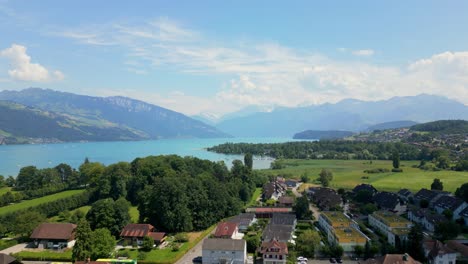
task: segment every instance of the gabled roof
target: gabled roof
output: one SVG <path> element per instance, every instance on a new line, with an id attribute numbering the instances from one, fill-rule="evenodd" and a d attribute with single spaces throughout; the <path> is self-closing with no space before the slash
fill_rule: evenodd
<path id="1" fill-rule="evenodd" d="M 428 256 L 430 259 L 434 259 L 438 256 L 440 256 L 448 254 L 455 254 L 456 252 L 443 244 L 443 243 L 437 240 L 426 240 L 428 241 L 424 241 L 423 246 L 428 252 L 429 250 Z"/>
<path id="2" fill-rule="evenodd" d="M 459 198 L 447 195 L 443 195 L 439 199 L 438 198 L 434 204 L 434 207 L 439 207 L 444 209 L 448 209 L 453 211 L 455 210 L 465 202 Z"/>
<path id="3" fill-rule="evenodd" d="M 374 201 L 380 208 L 389 210 L 393 210 L 400 202 L 397 194 L 388 192 L 378 192 L 373 198 Z"/>
<path id="4" fill-rule="evenodd" d="M 338 206 L 342 203 L 342 199 L 340 195 L 334 190 L 330 188 L 326 188 L 318 187 L 317 188 L 309 189 L 312 199 L 317 205 L 319 208 L 323 209 L 327 209 L 332 208 Z"/>
<path id="5" fill-rule="evenodd" d="M 232 237 L 238 226 L 238 224 L 237 223 L 227 222 L 222 222 L 218 224 L 214 235 L 216 237 Z"/>
<path id="6" fill-rule="evenodd" d="M 0 253 L 0 264 L 9 264 L 15 261 L 17 260 L 13 257 L 9 255 L 2 253 Z"/>
<path id="7" fill-rule="evenodd" d="M 287 232 L 291 233 L 294 231 L 294 227 L 292 225 L 288 225 L 274 224 L 270 223 L 265 227 L 264 231 L 279 232 Z"/>
<path id="8" fill-rule="evenodd" d="M 402 190 L 398 191 L 398 195 L 400 195 L 407 198 L 408 197 L 413 194 L 412 193 L 412 192 L 407 189 L 400 189 Z"/>
<path id="9" fill-rule="evenodd" d="M 259 251 L 263 254 L 269 252 L 276 252 L 274 253 L 285 255 L 283 254 L 288 254 L 288 248 L 286 243 L 284 242 L 280 242 L 274 239 L 267 242 L 262 242 L 262 244 Z"/>
<path id="10" fill-rule="evenodd" d="M 239 225 L 237 226 L 244 225 L 250 225 L 250 224 L 255 218 L 255 214 L 253 213 L 242 213 L 229 219 L 228 222 L 235 223 Z"/>
<path id="11" fill-rule="evenodd" d="M 373 194 L 378 192 L 376 188 L 375 188 L 370 184 L 366 184 L 362 183 L 364 184 L 360 184 L 354 187 L 352 191 L 354 192 L 352 193 L 358 193 L 360 191 L 364 190 L 368 191 Z"/>
<path id="12" fill-rule="evenodd" d="M 293 204 L 294 202 L 294 198 L 289 196 L 281 196 L 278 200 L 280 204 Z"/>
<path id="13" fill-rule="evenodd" d="M 67 240 L 72 239 L 74 234 L 73 234 L 77 226 L 75 224 L 67 223 L 42 223 L 35 229 L 30 237 L 32 239 L 48 239 Z"/>
<path id="14" fill-rule="evenodd" d="M 295 224 L 296 220 L 296 215 L 292 214 L 273 214 L 271 219 L 270 224 L 275 225 L 288 225 L 292 226 Z"/>
<path id="15" fill-rule="evenodd" d="M 448 247 L 453 250 L 459 253 L 464 257 L 468 257 L 468 246 L 465 245 L 456 240 L 450 240 L 446 242 L 447 247 Z"/>
<path id="16" fill-rule="evenodd" d="M 417 192 L 414 196 L 415 199 L 420 200 L 425 200 L 429 201 L 436 197 L 439 194 L 436 192 L 431 190 L 425 189 L 427 188 L 422 188 L 421 190 Z"/>
<path id="17" fill-rule="evenodd" d="M 164 238 L 166 234 L 163 232 L 149 232 L 148 235 L 150 237 L 155 241 L 160 241 Z"/>
<path id="18" fill-rule="evenodd" d="M 428 222 L 434 225 L 438 224 L 439 223 L 448 221 L 446 217 L 438 214 L 433 214 L 429 212 L 427 212 L 424 216 L 424 217 L 426 220 Z"/>
<path id="19" fill-rule="evenodd" d="M 121 237 L 142 237 L 147 236 L 150 232 L 154 230 L 153 226 L 149 224 L 129 224 L 125 226 L 121 232 Z"/>
<path id="20" fill-rule="evenodd" d="M 226 239 L 212 238 L 208 238 L 203 241 L 202 250 L 212 250 L 233 251 L 244 251 L 246 247 L 246 241 L 241 239 Z"/>

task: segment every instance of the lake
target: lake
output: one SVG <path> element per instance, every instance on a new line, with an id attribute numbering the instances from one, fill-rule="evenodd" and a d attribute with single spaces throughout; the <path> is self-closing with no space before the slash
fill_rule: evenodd
<path id="1" fill-rule="evenodd" d="M 206 151 L 205 148 L 227 142 L 268 143 L 277 143 L 291 141 L 296 141 L 289 138 L 218 138 L 214 139 L 167 139 L 147 141 L 92 142 L 79 143 L 44 144 L 30 145 L 0 145 L 0 175 L 16 177 L 21 167 L 33 165 L 39 168 L 53 167 L 61 163 L 66 163 L 77 169 L 87 156 L 91 162 L 100 162 L 106 165 L 121 161 L 131 161 L 138 157 L 144 157 L 152 155 L 163 155 L 174 154 L 182 156 L 191 156 L 214 161 L 224 161 L 229 167 L 234 159 L 239 159 L 243 160 L 243 156 L 239 155 L 225 155 Z M 254 157 L 254 168 L 268 168 L 272 160 L 268 158 Z"/>

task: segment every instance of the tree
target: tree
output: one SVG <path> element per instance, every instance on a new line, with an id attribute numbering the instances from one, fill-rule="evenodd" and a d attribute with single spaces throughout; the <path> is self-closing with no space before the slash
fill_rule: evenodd
<path id="1" fill-rule="evenodd" d="M 465 201 L 466 202 L 468 202 L 468 183 L 465 183 L 460 186 L 460 187 L 456 189 L 455 193 L 456 197 L 457 197 Z"/>
<path id="2" fill-rule="evenodd" d="M 310 210 L 309 203 L 308 199 L 306 195 L 304 195 L 302 196 L 297 198 L 295 202 L 294 209 L 296 213 L 297 218 L 300 219 L 309 219 L 312 217 L 312 213 Z"/>
<path id="3" fill-rule="evenodd" d="M 93 246 L 93 240 L 92 242 L 93 235 L 89 223 L 83 219 L 78 223 L 76 231 L 75 236 L 76 241 L 72 251 L 72 262 L 79 261 L 84 261 L 91 257 Z"/>
<path id="4" fill-rule="evenodd" d="M 260 246 L 261 242 L 260 236 L 256 234 L 256 235 L 247 236 L 245 239 L 246 240 L 247 248 L 247 252 L 250 253 L 255 253 L 258 247 Z"/>
<path id="5" fill-rule="evenodd" d="M 398 151 L 394 151 L 392 157 L 393 167 L 394 169 L 398 169 L 400 166 L 400 155 Z"/>
<path id="6" fill-rule="evenodd" d="M 423 238 L 424 238 L 421 226 L 417 224 L 416 224 L 412 226 L 408 235 L 408 243 L 407 241 L 408 249 L 408 253 L 414 258 L 422 262 L 425 260 L 425 256 L 424 251 L 422 245 Z"/>
<path id="7" fill-rule="evenodd" d="M 428 208 L 429 205 L 429 201 L 425 199 L 421 199 L 423 200 L 420 200 L 419 206 L 422 208 Z"/>
<path id="8" fill-rule="evenodd" d="M 91 259 L 94 260 L 101 258 L 106 258 L 110 257 L 113 252 L 114 252 L 116 244 L 116 240 L 115 239 L 110 232 L 110 231 L 104 228 L 100 228 L 102 229 L 97 229 L 93 232 L 91 234 L 91 242 L 92 246 L 91 253 Z"/>
<path id="9" fill-rule="evenodd" d="M 431 190 L 438 190 L 442 191 L 443 189 L 443 183 L 439 180 L 441 179 L 436 178 L 433 181 L 432 185 L 431 183 Z"/>
<path id="10" fill-rule="evenodd" d="M 309 176 L 306 170 L 301 176 L 301 182 L 306 183 L 309 181 Z"/>
<path id="11" fill-rule="evenodd" d="M 143 239 L 143 241 L 141 247 L 143 251 L 150 251 L 152 250 L 154 245 L 154 241 L 151 237 L 147 236 L 146 235 Z"/>
<path id="12" fill-rule="evenodd" d="M 441 156 L 436 159 L 436 166 L 441 169 L 446 169 L 450 167 L 450 161 L 448 157 L 446 156 Z"/>
<path id="13" fill-rule="evenodd" d="M 444 221 L 446 222 L 441 222 L 436 224 L 434 232 L 434 236 L 439 240 L 444 241 L 455 238 L 461 233 L 461 229 L 459 225 L 453 222 L 449 221 Z"/>
<path id="14" fill-rule="evenodd" d="M 316 232 L 312 230 L 305 230 L 304 232 L 297 237 L 296 250 L 303 256 L 310 257 L 310 258 L 314 257 L 315 252 L 318 247 L 319 247 L 321 238 L 320 239 L 320 235 Z"/>
<path id="15" fill-rule="evenodd" d="M 367 202 L 372 201 L 373 193 L 371 191 L 367 190 L 359 190 L 356 194 L 354 200 L 360 203 L 369 203 Z"/>
<path id="16" fill-rule="evenodd" d="M 87 213 L 86 218 L 89 222 L 92 229 L 107 228 L 115 237 L 119 236 L 121 229 L 130 222 L 130 218 L 129 211 L 130 204 L 123 198 L 120 199 L 114 202 L 111 198 L 100 200 L 94 203 L 91 208 Z"/>
<path id="17" fill-rule="evenodd" d="M 250 170 L 252 170 L 253 166 L 253 157 L 251 153 L 246 153 L 244 156 L 244 163 L 245 167 L 246 167 Z"/>
<path id="18" fill-rule="evenodd" d="M 333 173 L 330 170 L 324 169 L 323 168 L 319 174 L 319 179 L 322 184 L 324 187 L 328 187 L 329 186 L 329 182 L 332 181 L 333 177 Z"/>
<path id="19" fill-rule="evenodd" d="M 378 210 L 377 206 L 374 204 L 372 203 L 368 203 L 366 204 L 360 208 L 360 212 L 363 214 L 368 215 L 373 213 L 374 212 Z"/>
<path id="20" fill-rule="evenodd" d="M 356 256 L 357 257 L 361 257 L 363 255 L 364 251 L 364 247 L 359 245 L 356 245 L 354 248 L 354 253 Z"/>
<path id="21" fill-rule="evenodd" d="M 41 223 L 45 222 L 45 216 L 35 211 L 28 210 L 20 213 L 16 215 L 12 228 L 13 233 L 23 236 L 29 236 L 36 227 Z"/>
<path id="22" fill-rule="evenodd" d="M 5 180 L 6 185 L 9 187 L 14 187 L 16 184 L 16 179 L 14 177 L 10 176 Z"/>

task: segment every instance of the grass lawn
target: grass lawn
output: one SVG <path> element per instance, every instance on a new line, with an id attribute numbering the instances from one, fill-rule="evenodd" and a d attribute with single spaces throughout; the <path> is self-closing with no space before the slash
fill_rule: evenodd
<path id="1" fill-rule="evenodd" d="M 86 216 L 87 212 L 91 209 L 91 206 L 86 205 L 88 206 L 83 206 L 70 211 L 70 214 L 74 214 L 76 211 L 80 211 L 84 213 Z M 56 216 L 51 217 L 47 220 L 49 220 L 49 222 L 60 222 L 60 219 L 58 215 Z"/>
<path id="2" fill-rule="evenodd" d="M 13 246 L 17 244 L 18 244 L 18 240 L 16 239 L 0 239 L 0 250 L 2 250 Z"/>
<path id="3" fill-rule="evenodd" d="M 214 229 L 217 225 L 214 225 L 209 228 L 201 232 L 192 232 L 188 233 L 189 242 L 183 243 L 177 252 L 171 250 L 170 246 L 164 249 L 154 249 L 150 252 L 146 252 L 142 251 L 146 256 L 144 260 L 138 260 L 139 263 L 159 263 L 157 264 L 166 263 L 174 263 L 193 247 Z M 128 252 L 129 256 L 133 259 L 137 259 L 139 252 L 137 249 L 126 249 L 118 252 Z"/>
<path id="4" fill-rule="evenodd" d="M 331 170 L 333 173 L 333 179 L 330 183 L 332 188 L 340 188 L 351 189 L 358 184 L 363 183 L 370 183 L 379 190 L 397 191 L 402 188 L 407 188 L 413 191 L 417 191 L 421 188 L 429 188 L 434 178 L 438 178 L 443 182 L 444 190 L 453 192 L 462 184 L 468 182 L 468 172 L 444 171 L 424 171 L 410 166 L 419 165 L 419 161 L 401 161 L 402 173 L 395 173 L 391 172 L 385 173 L 368 174 L 362 171 L 375 168 L 386 168 L 391 170 L 392 166 L 392 161 L 372 161 L 372 165 L 369 161 L 363 160 L 285 160 L 286 168 L 278 170 L 261 170 L 261 173 L 269 175 L 276 175 L 280 174 L 290 178 L 300 179 L 300 176 L 306 171 L 312 181 L 317 178 L 322 168 Z M 361 179 L 362 176 L 367 176 L 369 179 Z"/>
<path id="5" fill-rule="evenodd" d="M 52 260 L 63 261 L 71 261 L 72 255 L 72 250 L 70 249 L 64 252 L 49 251 L 47 250 L 34 252 L 32 251 L 22 251 L 18 253 L 14 254 L 14 256 L 22 258 L 24 260 L 38 260 L 43 261 L 47 260 L 54 261 Z"/>
<path id="6" fill-rule="evenodd" d="M 139 219 L 139 212 L 137 206 L 131 206 L 129 210 L 129 213 L 131 218 L 131 222 L 134 223 L 138 223 Z"/>
<path id="7" fill-rule="evenodd" d="M 0 196 L 6 194 L 7 192 L 11 192 L 13 193 L 16 191 L 12 191 L 12 187 L 2 187 L 4 188 L 0 188 Z"/>
<path id="8" fill-rule="evenodd" d="M 249 203 L 245 206 L 248 207 L 250 207 L 255 206 L 257 199 L 261 196 L 262 192 L 262 188 L 256 188 Z"/>
<path id="9" fill-rule="evenodd" d="M 68 190 L 70 191 L 66 191 L 50 195 L 35 199 L 30 200 L 26 200 L 19 203 L 6 206 L 0 208 L 0 215 L 2 215 L 31 207 L 43 204 L 52 201 L 68 197 L 84 192 L 86 190 Z"/>

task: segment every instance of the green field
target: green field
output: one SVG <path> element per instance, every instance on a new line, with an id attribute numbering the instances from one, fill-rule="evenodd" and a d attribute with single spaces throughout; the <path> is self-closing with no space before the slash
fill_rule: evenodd
<path id="1" fill-rule="evenodd" d="M 5 193 L 10 192 L 14 193 L 16 191 L 12 191 L 12 188 L 10 187 L 2 187 L 4 188 L 0 188 L 0 195 L 7 194 Z"/>
<path id="2" fill-rule="evenodd" d="M 444 190 L 453 192 L 461 185 L 468 182 L 468 172 L 459 172 L 446 170 L 442 171 L 424 171 L 417 168 L 412 168 L 413 165 L 418 165 L 420 161 L 401 161 L 402 173 L 393 173 L 393 172 L 373 174 L 363 173 L 364 170 L 379 168 L 386 168 L 391 170 L 392 166 L 392 161 L 372 161 L 372 165 L 368 160 L 284 160 L 286 168 L 278 170 L 261 170 L 261 173 L 269 175 L 285 175 L 285 177 L 299 179 L 302 174 L 307 173 L 312 181 L 317 178 L 322 168 L 328 169 L 333 172 L 333 179 L 330 184 L 332 188 L 340 188 L 351 189 L 358 184 L 363 183 L 367 183 L 371 184 L 379 190 L 396 191 L 402 188 L 406 188 L 411 190 L 416 191 L 422 188 L 429 188 L 434 178 L 439 178 L 443 182 Z M 361 176 L 367 176 L 369 179 L 362 179 Z"/>
<path id="3" fill-rule="evenodd" d="M 255 205 L 258 198 L 261 196 L 262 192 L 262 188 L 256 188 L 251 198 L 251 201 L 245 206 L 247 207 L 251 207 Z"/>
<path id="4" fill-rule="evenodd" d="M 89 210 L 90 210 L 91 206 L 87 205 L 88 206 L 83 206 L 70 211 L 70 215 L 74 214 L 77 211 L 81 211 L 86 215 Z M 57 215 L 52 217 L 48 218 L 49 222 L 59 222 L 64 221 Z"/>
<path id="5" fill-rule="evenodd" d="M 31 260 L 46 261 L 44 260 L 51 261 L 71 261 L 72 255 L 72 250 L 68 250 L 64 252 L 60 252 L 50 251 L 45 250 L 45 251 L 36 252 L 28 251 L 22 251 L 13 255 L 16 257 L 20 257 L 24 260 Z"/>
<path id="6" fill-rule="evenodd" d="M 42 204 L 60 199 L 65 198 L 84 192 L 86 190 L 68 190 L 70 191 L 66 191 L 50 195 L 35 199 L 22 201 L 22 202 L 2 207 L 0 207 L 0 215 L 2 215 L 20 210 L 26 209 L 30 207 L 37 206 Z"/>

